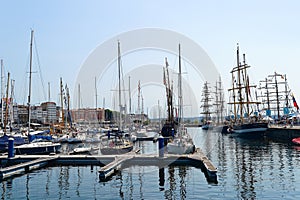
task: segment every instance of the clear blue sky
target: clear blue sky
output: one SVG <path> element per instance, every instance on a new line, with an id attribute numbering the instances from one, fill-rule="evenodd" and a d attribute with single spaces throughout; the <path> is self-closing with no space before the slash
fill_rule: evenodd
<path id="1" fill-rule="evenodd" d="M 103 42 L 112 37 L 123 32 L 146 27 L 152 27 L 172 30 L 180 33 L 197 42 L 207 53 L 213 61 L 221 74 L 226 88 L 230 82 L 229 72 L 236 62 L 235 57 L 236 43 L 239 43 L 242 53 L 246 53 L 248 62 L 252 67 L 249 72 L 252 78 L 252 82 L 257 82 L 275 71 L 287 74 L 289 84 L 299 102 L 300 101 L 299 80 L 300 30 L 300 5 L 299 1 L 258 0 L 250 1 L 198 1 L 176 1 L 172 0 L 162 1 L 157 0 L 145 1 L 131 1 L 67 0 L 55 0 L 47 1 L 28 0 L 24 1 L 1 1 L 0 18 L 0 58 L 4 60 L 5 70 L 10 72 L 12 77 L 15 81 L 15 96 L 18 104 L 27 103 L 26 79 L 29 66 L 29 50 L 30 30 L 34 29 L 40 64 L 46 91 L 48 82 L 51 83 L 52 100 L 57 101 L 59 78 L 61 77 L 73 90 L 76 77 L 81 65 L 93 49 Z M 34 103 L 45 100 L 43 96 L 35 91 Z"/>

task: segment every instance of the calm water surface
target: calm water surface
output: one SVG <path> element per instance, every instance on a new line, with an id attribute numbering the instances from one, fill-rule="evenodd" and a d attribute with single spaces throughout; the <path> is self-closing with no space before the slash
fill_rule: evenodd
<path id="1" fill-rule="evenodd" d="M 1 182 L 0 193 L 2 199 L 278 199 L 300 199 L 300 149 L 291 144 L 273 141 L 267 139 L 261 140 L 245 140 L 234 138 L 214 132 L 205 132 L 198 128 L 191 128 L 189 131 L 195 142 L 197 147 L 200 147 L 218 169 L 218 183 L 208 183 L 201 169 L 187 166 L 174 166 L 160 169 L 156 166 L 132 166 L 123 170 L 114 176 L 108 182 L 100 182 L 98 171 L 100 167 L 65 166 L 57 167 L 52 167 L 34 171 L 34 172 L 5 180 Z M 136 144 L 141 149 L 143 153 L 157 153 L 157 144 L 150 142 L 141 142 Z"/>

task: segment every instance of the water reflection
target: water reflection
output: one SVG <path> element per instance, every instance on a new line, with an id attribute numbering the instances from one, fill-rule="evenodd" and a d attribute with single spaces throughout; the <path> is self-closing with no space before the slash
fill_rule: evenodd
<path id="1" fill-rule="evenodd" d="M 293 145 L 286 143 L 275 142 L 267 138 L 260 140 L 244 140 L 212 132 L 205 133 L 198 129 L 193 132 L 196 146 L 201 148 L 203 151 L 218 169 L 218 184 L 207 184 L 205 177 L 199 168 L 184 166 L 168 166 L 159 168 L 158 166 L 129 166 L 118 173 L 106 182 L 100 182 L 98 170 L 99 166 L 90 167 L 66 166 L 52 167 L 36 171 L 9 179 L 3 180 L 0 187 L 1 199 L 35 199 L 37 194 L 42 199 L 150 199 L 195 199 L 199 198 L 208 199 L 276 199 L 279 195 L 283 199 L 299 199 L 300 190 L 298 186 L 300 182 L 300 155 Z M 152 151 L 158 147 L 150 141 L 149 143 L 140 143 L 140 148 L 146 148 Z"/>
<path id="2" fill-rule="evenodd" d="M 236 144 L 235 148 L 232 152 L 235 156 L 235 168 L 237 190 L 240 194 L 240 197 L 244 199 L 252 199 L 257 198 L 257 191 L 268 191 L 269 189 L 276 188 L 279 190 L 285 190 L 288 188 L 293 190 L 294 185 L 290 183 L 293 180 L 294 174 L 293 172 L 295 167 L 293 161 L 293 156 L 290 149 L 286 147 L 287 144 L 272 142 L 268 138 L 264 138 L 260 140 L 247 140 L 238 138 L 234 138 Z"/>
<path id="3" fill-rule="evenodd" d="M 76 194 L 79 198 L 80 196 L 80 189 L 79 191 L 80 187 L 82 181 L 80 180 L 82 179 L 81 176 L 80 168 L 78 166 L 77 168 L 77 175 L 78 173 L 77 177 L 78 179 L 76 187 Z"/>
<path id="4" fill-rule="evenodd" d="M 62 166 L 61 165 L 58 179 L 59 195 L 59 199 L 63 199 L 63 198 L 66 194 L 69 188 L 69 171 L 70 167 L 68 166 Z"/>
<path id="5" fill-rule="evenodd" d="M 162 191 L 164 190 L 165 179 L 165 175 L 164 170 L 166 169 L 162 168 L 159 168 L 159 190 Z"/>
<path id="6" fill-rule="evenodd" d="M 9 178 L 9 179 L 4 180 L 6 181 L 2 181 L 2 186 L 1 191 L 2 189 L 1 193 L 2 191 L 1 199 L 10 199 L 12 194 L 13 188 L 12 184 L 13 180 L 14 179 Z"/>
<path id="7" fill-rule="evenodd" d="M 175 171 L 174 166 L 169 166 L 168 169 L 169 178 L 167 179 L 169 182 L 169 187 L 171 188 L 167 189 L 166 188 L 165 194 L 166 195 L 164 195 L 166 199 L 174 199 L 173 191 L 177 190 L 176 189 L 176 183 L 174 173 Z"/>
<path id="8" fill-rule="evenodd" d="M 46 180 L 46 184 L 45 191 L 47 196 L 49 196 L 50 192 L 49 194 L 50 181 L 52 178 L 51 173 L 52 175 L 52 171 L 51 170 L 47 170 Z"/>
<path id="9" fill-rule="evenodd" d="M 30 177 L 28 173 L 26 176 L 26 199 L 31 199 L 29 197 L 30 193 L 29 188 L 30 188 L 29 183 Z"/>

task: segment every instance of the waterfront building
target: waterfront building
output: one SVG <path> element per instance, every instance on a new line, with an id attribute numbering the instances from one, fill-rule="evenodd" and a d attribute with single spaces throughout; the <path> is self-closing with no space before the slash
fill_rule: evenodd
<path id="1" fill-rule="evenodd" d="M 97 123 L 105 121 L 105 109 L 101 108 L 96 108 L 98 109 L 92 108 L 82 108 L 78 109 L 73 109 L 69 112 L 71 112 L 72 120 L 74 122 L 86 122 Z"/>

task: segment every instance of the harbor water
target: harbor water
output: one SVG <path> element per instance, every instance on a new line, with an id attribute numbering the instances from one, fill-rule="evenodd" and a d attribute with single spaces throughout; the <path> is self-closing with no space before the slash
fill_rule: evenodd
<path id="1" fill-rule="evenodd" d="M 122 170 L 105 182 L 100 181 L 98 171 L 100 166 L 58 166 L 48 167 L 2 181 L 0 189 L 1 199 L 278 199 L 300 199 L 300 148 L 290 143 L 277 141 L 266 138 L 260 140 L 240 139 L 212 131 L 204 131 L 200 128 L 189 128 L 189 132 L 198 148 L 199 146 L 217 168 L 218 183 L 209 183 L 201 169 L 189 166 L 171 166 L 160 169 L 156 166 L 131 166 Z M 144 141 L 134 144 L 141 149 L 141 153 L 158 153 L 157 148 L 158 143 L 150 141 Z"/>

